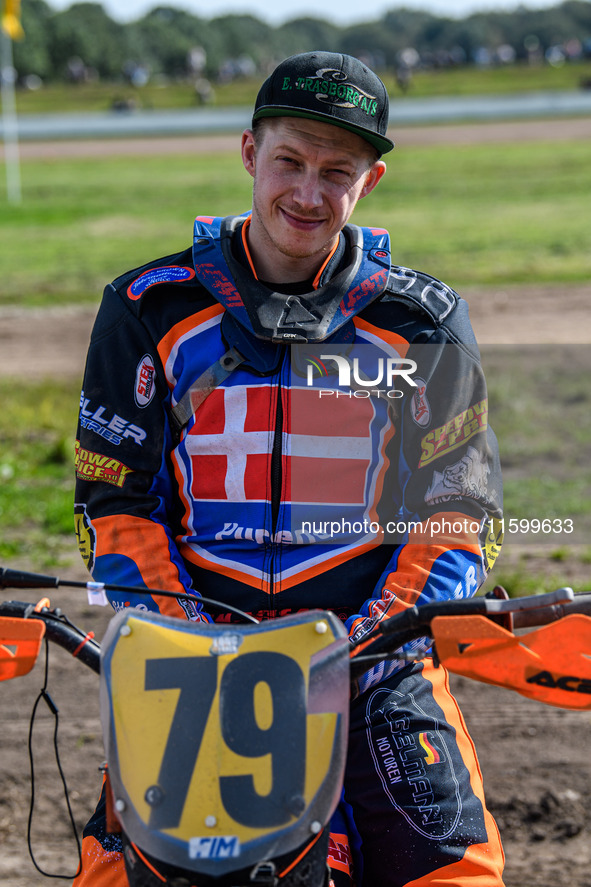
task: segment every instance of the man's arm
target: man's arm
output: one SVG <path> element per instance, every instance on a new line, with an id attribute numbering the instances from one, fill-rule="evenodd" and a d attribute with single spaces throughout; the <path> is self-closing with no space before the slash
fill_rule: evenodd
<path id="1" fill-rule="evenodd" d="M 493 565 L 500 548 L 500 519 L 502 515 L 502 484 L 497 442 L 488 422 L 488 396 L 479 354 L 468 324 L 465 303 L 459 301 L 458 315 L 412 344 L 407 355 L 417 362 L 416 390 L 405 398 L 404 405 L 396 419 L 397 430 L 392 453 L 393 467 L 397 463 L 397 482 L 401 489 L 401 507 L 389 512 L 388 489 L 384 491 L 381 505 L 383 526 L 392 521 L 397 531 L 389 538 L 394 550 L 386 569 L 360 611 L 347 622 L 351 637 L 359 638 L 369 631 L 377 621 L 411 606 L 424 604 L 428 601 L 470 597 L 479 589 Z M 423 641 L 412 644 L 412 649 L 426 649 L 429 643 Z M 457 334 L 460 328 L 469 342 L 462 343 Z"/>
<path id="2" fill-rule="evenodd" d="M 81 553 L 95 580 L 185 593 L 193 590 L 170 529 L 169 518 L 172 501 L 172 481 L 168 456 L 172 443 L 167 417 L 169 393 L 155 343 L 138 317 L 124 302 L 112 285 L 105 292 L 91 338 L 81 396 L 76 449 L 76 521 Z M 171 598 L 155 599 L 138 595 L 111 594 L 110 598 L 116 608 L 128 605 L 144 607 L 194 619 L 204 618 L 199 603 L 182 604 Z"/>

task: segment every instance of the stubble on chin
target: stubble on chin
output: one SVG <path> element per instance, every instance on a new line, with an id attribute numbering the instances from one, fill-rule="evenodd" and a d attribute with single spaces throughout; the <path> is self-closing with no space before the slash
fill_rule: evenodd
<path id="1" fill-rule="evenodd" d="M 266 222 L 259 212 L 255 203 L 253 203 L 252 218 L 259 236 L 260 241 L 267 249 L 275 250 L 288 259 L 312 259 L 316 257 L 321 262 L 333 246 L 332 241 L 328 241 L 320 246 L 313 244 L 306 243 L 305 238 L 299 243 L 297 235 L 286 232 L 281 238 L 274 232 L 272 220 Z M 280 220 L 277 225 L 277 231 L 283 225 L 287 226 L 287 222 Z"/>

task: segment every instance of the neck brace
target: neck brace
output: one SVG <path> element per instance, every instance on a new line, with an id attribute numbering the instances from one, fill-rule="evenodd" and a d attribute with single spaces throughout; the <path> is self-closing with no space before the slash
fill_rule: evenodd
<path id="1" fill-rule="evenodd" d="M 240 325 L 260 339 L 270 342 L 291 344 L 323 342 L 380 295 L 386 287 L 390 270 L 390 255 L 389 236 L 386 230 L 363 228 L 347 224 L 343 230 L 350 257 L 349 263 L 318 288 L 304 295 L 288 296 L 268 288 L 255 279 L 250 269 L 245 267 L 233 256 L 232 242 L 236 232 L 247 215 L 222 218 L 197 217 L 194 229 L 193 258 L 197 279 Z"/>

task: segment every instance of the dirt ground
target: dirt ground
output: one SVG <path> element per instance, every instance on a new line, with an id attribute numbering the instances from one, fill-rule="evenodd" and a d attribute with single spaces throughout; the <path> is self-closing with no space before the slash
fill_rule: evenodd
<path id="1" fill-rule="evenodd" d="M 591 760 L 587 748 L 591 727 L 591 713 L 578 713 L 551 708 L 499 689 L 453 677 L 452 683 L 479 753 L 489 805 L 499 824 L 507 854 L 506 887 L 591 887 Z M 574 287 L 498 287 L 466 293 L 477 338 L 483 343 L 588 343 L 591 335 L 589 316 L 590 285 Z M 0 884 L 10 887 L 40 887 L 51 882 L 34 868 L 28 856 L 26 840 L 30 792 L 27 740 L 32 705 L 43 681 L 43 663 L 38 663 L 32 674 L 1 686 L 0 825 Z M 59 746 L 76 822 L 80 828 L 93 810 L 99 787 L 98 767 L 103 757 L 98 710 L 97 678 L 64 652 L 50 649 L 49 692 L 60 711 Z M 14 377 L 81 376 L 94 309 L 78 308 L 32 311 L 5 308 L 0 311 L 0 374 Z M 32 822 L 33 847 L 38 864 L 49 872 L 71 874 L 77 869 L 76 845 L 68 830 L 65 806 L 52 749 L 54 723 L 47 706 L 41 703 L 33 736 L 35 771 L 35 811 Z M 83 591 L 59 589 L 50 594 L 54 606 L 60 606 L 74 622 L 102 637 L 110 614 L 104 609 L 88 606 Z M 487 125 L 470 129 L 470 137 L 497 140 L 516 135 L 514 130 Z M 540 138 L 540 124 L 520 125 L 520 137 Z M 1 598 L 36 599 L 35 592 L 4 590 Z M 451 138 L 450 127 L 429 128 L 429 139 Z M 82 566 L 63 571 L 62 578 L 85 579 Z M 591 121 L 577 124 L 576 137 L 589 138 Z M 469 136 L 468 128 L 455 127 L 455 139 Z"/>
<path id="2" fill-rule="evenodd" d="M 591 726 L 591 714 L 551 708 L 506 691 L 452 676 L 452 684 L 478 751 L 490 808 L 497 820 L 503 839 L 507 859 L 504 883 L 509 887 L 591 887 L 591 767 L 587 743 Z M 32 673 L 1 686 L 2 711 L 0 773 L 0 883 L 6 887 L 41 887 L 51 881 L 36 871 L 28 856 L 26 841 L 30 786 L 27 740 L 32 706 L 43 682 L 43 661 L 39 661 Z M 100 775 L 98 771 L 103 755 L 98 709 L 98 678 L 62 650 L 50 648 L 49 693 L 59 709 L 59 747 L 75 818 L 80 828 L 91 813 L 98 796 Z M 68 823 L 62 788 L 53 753 L 54 722 L 46 705 L 41 702 L 33 735 L 35 778 L 35 811 L 32 822 L 32 842 L 37 863 L 47 872 L 73 874 L 77 863 L 76 847 Z M 60 589 L 51 594 L 52 605 L 61 607 L 77 624 L 102 638 L 109 612 L 88 606 L 83 591 Z M 3 597 L 36 600 L 33 593 L 3 591 Z"/>

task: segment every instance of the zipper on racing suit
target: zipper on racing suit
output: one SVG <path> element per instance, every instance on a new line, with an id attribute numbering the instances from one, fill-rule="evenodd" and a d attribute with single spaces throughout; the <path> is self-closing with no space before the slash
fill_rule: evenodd
<path id="1" fill-rule="evenodd" d="M 283 421 L 282 386 L 280 381 L 278 389 L 273 446 L 271 458 L 271 509 L 272 539 L 275 539 L 277 528 L 281 499 L 281 495 L 283 476 L 282 464 L 283 448 Z"/>
<path id="2" fill-rule="evenodd" d="M 275 608 L 274 593 L 274 565 L 277 555 L 277 544 L 276 539 L 277 535 L 283 483 L 283 428 L 284 424 L 283 395 L 284 386 L 282 379 L 287 357 L 287 361 L 289 365 L 289 352 L 287 348 L 280 367 L 277 385 L 277 401 L 276 406 L 274 434 L 270 468 L 271 496 L 271 553 L 269 571 L 269 608 L 272 612 Z"/>

